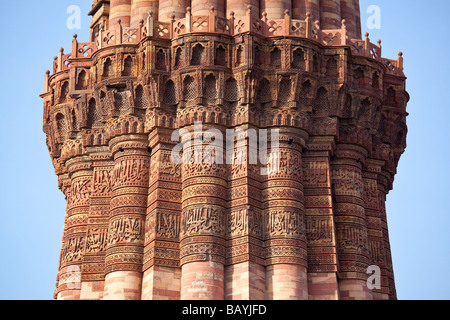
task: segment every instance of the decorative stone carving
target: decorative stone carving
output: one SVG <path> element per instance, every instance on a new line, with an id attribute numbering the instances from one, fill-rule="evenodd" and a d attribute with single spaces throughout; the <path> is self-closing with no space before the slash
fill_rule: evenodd
<path id="1" fill-rule="evenodd" d="M 90 42 L 81 42 L 74 36 L 70 54 L 61 49 L 45 79 L 43 125 L 47 145 L 60 187 L 68 200 L 58 278 L 56 298 L 125 298 L 200 298 L 196 271 L 204 267 L 213 279 L 202 289 L 208 299 L 239 298 L 314 298 L 361 297 L 359 289 L 346 291 L 348 282 L 358 289 L 367 278 L 366 269 L 369 264 L 379 264 L 383 271 L 382 289 L 373 293 L 373 297 L 396 298 L 385 207 L 386 194 L 392 188 L 397 166 L 406 146 L 406 106 L 409 96 L 405 89 L 402 52 L 395 60 L 382 58 L 381 42 L 371 43 L 368 34 L 361 38 L 359 10 L 349 1 L 282 1 L 211 1 L 212 8 L 199 0 L 193 0 L 191 9 L 185 1 L 95 1 L 91 13 L 93 17 Z M 196 122 L 225 134 L 227 129 L 255 130 L 280 129 L 279 147 L 253 145 L 248 136 L 234 146 L 234 158 L 231 164 L 197 162 L 194 153 L 183 153 L 184 164 L 174 163 L 171 152 L 178 143 L 170 138 L 176 129 L 191 131 Z M 69 266 L 80 267 L 82 286 L 98 290 L 88 293 L 79 287 L 72 290 L 67 287 L 73 276 L 68 270 Z M 201 148 L 203 154 L 210 140 L 204 139 Z M 320 277 L 328 277 L 325 291 Z M 256 153 L 259 157 L 256 163 L 249 161 Z M 260 154 L 265 151 L 268 159 L 261 159 Z"/>

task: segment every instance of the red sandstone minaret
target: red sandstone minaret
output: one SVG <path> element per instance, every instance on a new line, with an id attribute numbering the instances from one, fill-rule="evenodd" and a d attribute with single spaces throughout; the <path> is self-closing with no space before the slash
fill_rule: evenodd
<path id="1" fill-rule="evenodd" d="M 60 188 L 68 200 L 55 299 L 226 299 L 233 300 L 278 299 L 395 299 L 396 295 L 385 207 L 386 195 L 391 190 L 399 159 L 406 146 L 406 107 L 409 97 L 405 89 L 402 54 L 395 60 L 381 58 L 381 41 L 372 44 L 367 33 L 362 40 L 359 0 L 288 0 L 266 1 L 244 0 L 95 0 L 90 13 L 92 17 L 90 42 L 79 42 L 75 34 L 70 54 L 61 49 L 45 79 L 44 106 L 44 130 Z M 195 123 L 201 123 L 204 131 L 212 129 L 224 135 L 229 129 L 260 132 L 264 129 L 280 129 L 278 153 L 268 144 L 269 164 L 250 162 L 251 155 L 259 152 L 249 139 L 238 139 L 234 147 L 235 159 L 231 164 L 197 164 L 193 158 L 182 164 L 175 164 L 170 153 L 179 142 L 172 140 L 174 130 L 184 129 L 184 136 L 194 138 Z M 371 265 L 381 270 L 381 287 L 373 289 L 367 285 Z M 260 169 L 267 168 L 274 159 L 279 160 L 279 171 L 263 176 Z"/>

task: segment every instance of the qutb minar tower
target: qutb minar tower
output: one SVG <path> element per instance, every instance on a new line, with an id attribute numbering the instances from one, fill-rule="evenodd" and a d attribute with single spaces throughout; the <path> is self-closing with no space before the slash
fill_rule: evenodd
<path id="1" fill-rule="evenodd" d="M 55 299 L 292 300 L 396 299 L 396 294 L 385 206 L 386 196 L 392 188 L 398 162 L 406 147 L 406 107 L 409 97 L 405 89 L 402 53 L 393 61 L 382 57 L 381 41 L 371 42 L 368 34 L 361 36 L 359 0 L 94 0 L 91 11 L 92 23 L 88 42 L 80 42 L 75 34 L 70 54 L 61 49 L 45 77 L 44 108 L 44 130 L 60 188 L 68 200 L 55 295 Z M 209 144 L 225 142 L 229 130 L 237 132 L 230 163 L 198 163 L 194 149 L 206 150 Z M 247 132 L 268 133 L 276 129 L 279 133 L 277 149 L 274 139 L 255 145 Z M 173 151 L 183 141 L 182 151 L 183 163 L 174 162 Z M 262 152 L 268 154 L 268 161 L 251 161 L 252 156 Z M 368 278 L 379 273 L 379 285 L 370 287 Z M 182 132 L 178 140 L 173 138 L 176 131 Z M 194 132 L 199 123 L 202 133 Z"/>

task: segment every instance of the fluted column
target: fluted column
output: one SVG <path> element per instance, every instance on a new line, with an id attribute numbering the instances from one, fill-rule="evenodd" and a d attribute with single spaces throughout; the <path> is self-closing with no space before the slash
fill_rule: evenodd
<path id="1" fill-rule="evenodd" d="M 227 0 L 226 3 L 226 17 L 229 18 L 231 13 L 234 12 L 236 18 L 237 17 L 243 17 L 247 14 L 248 8 L 248 6 L 250 6 L 253 14 L 256 16 L 260 17 L 260 7 L 259 5 L 260 1 L 258 0 Z"/>
<path id="2" fill-rule="evenodd" d="M 306 0 L 306 5 L 305 3 L 306 9 L 306 13 L 311 13 L 311 17 L 313 21 L 313 22 L 318 21 L 320 21 L 321 14 L 320 5 L 320 1 L 322 0 Z"/>
<path id="3" fill-rule="evenodd" d="M 361 147 L 354 145 L 350 145 L 338 144 L 335 153 L 335 158 L 332 162 L 332 182 L 334 189 L 335 201 L 334 208 L 337 237 L 337 241 L 340 277 L 339 283 L 340 299 L 345 300 L 372 300 L 372 295 L 367 286 L 367 269 L 369 266 L 369 252 L 368 247 L 367 224 L 364 205 L 364 184 L 362 176 L 362 168 L 367 152 Z"/>
<path id="4" fill-rule="evenodd" d="M 144 228 L 146 219 L 150 157 L 148 150 L 148 140 L 146 135 L 133 135 L 129 134 L 113 138 L 110 142 L 110 147 L 114 160 L 115 166 L 113 176 L 113 182 L 109 224 L 108 241 L 105 263 L 105 271 L 106 275 L 104 296 L 104 300 L 141 300 L 142 272 L 144 245 Z"/>
<path id="5" fill-rule="evenodd" d="M 212 7 L 214 7 L 215 14 L 219 17 L 224 17 L 225 15 L 225 1 L 227 0 L 192 0 L 191 5 L 192 15 L 197 16 L 205 16 L 209 15 L 210 12 Z"/>
<path id="6" fill-rule="evenodd" d="M 86 237 L 85 253 L 83 257 L 82 276 L 81 300 L 99 300 L 103 298 L 105 274 L 105 270 L 104 266 L 109 222 L 109 217 L 111 194 L 111 179 L 114 163 L 108 147 L 89 147 L 88 150 L 92 162 L 93 174 L 89 213 Z"/>
<path id="7" fill-rule="evenodd" d="M 381 172 L 381 176 L 378 180 L 379 182 L 380 194 L 379 192 L 380 200 L 380 215 L 382 228 L 383 240 L 383 247 L 385 256 L 385 260 L 386 264 L 385 272 L 384 274 L 382 268 L 382 279 L 387 277 L 388 293 L 388 298 L 391 300 L 396 300 L 397 296 L 395 282 L 393 266 L 391 250 L 387 217 L 386 206 L 386 198 L 389 191 L 389 181 L 392 181 L 392 175 L 387 171 L 383 168 Z"/>
<path id="8" fill-rule="evenodd" d="M 321 0 L 292 0 L 292 18 L 295 19 L 305 20 L 307 16 L 308 12 L 310 14 L 313 21 L 321 20 L 320 19 L 320 8 L 319 1 Z"/>
<path id="9" fill-rule="evenodd" d="M 237 137 L 234 145 L 234 157 L 229 166 L 229 179 L 228 183 L 229 193 L 229 213 L 227 225 L 227 265 L 225 269 L 225 300 L 265 300 L 265 264 L 263 252 L 263 218 L 261 204 L 261 186 L 258 161 L 251 161 L 250 157 L 257 154 L 257 129 L 247 125 L 236 126 L 233 137 Z M 233 141 L 231 134 L 226 140 Z"/>
<path id="10" fill-rule="evenodd" d="M 120 19 L 122 27 L 129 27 L 131 22 L 131 0 L 110 0 L 110 7 L 109 24 L 110 28 L 118 25 Z"/>
<path id="11" fill-rule="evenodd" d="M 341 9 L 340 0 L 320 0 L 320 26 L 322 30 L 335 29 L 341 29 Z"/>
<path id="12" fill-rule="evenodd" d="M 305 146 L 306 133 L 297 129 L 282 127 L 280 131 L 280 141 L 279 150 L 274 149 L 273 143 L 270 144 L 269 160 L 267 176 L 262 177 L 263 185 L 263 190 L 265 229 L 266 277 L 266 300 L 308 300 L 307 267 L 307 247 L 305 229 L 303 182 L 302 157 L 302 150 Z"/>
<path id="13" fill-rule="evenodd" d="M 190 1 L 186 0 L 159 0 L 159 20 L 163 22 L 167 22 L 171 21 L 173 15 L 177 19 L 185 18 L 186 14 L 186 10 L 189 5 Z"/>
<path id="14" fill-rule="evenodd" d="M 368 236 L 370 259 L 370 265 L 379 268 L 381 272 L 380 289 L 374 288 L 372 292 L 374 300 L 389 300 L 389 290 L 386 260 L 384 248 L 383 228 L 381 216 L 381 203 L 384 198 L 382 192 L 384 191 L 382 185 L 380 185 L 378 181 L 381 173 L 381 169 L 385 162 L 383 161 L 368 159 L 364 168 L 363 174 L 364 182 L 364 194 L 365 208 L 367 220 Z"/>
<path id="15" fill-rule="evenodd" d="M 330 173 L 330 157 L 334 148 L 334 137 L 311 137 L 303 156 L 305 204 L 306 232 L 308 243 L 308 292 L 310 300 L 338 300 L 339 296 L 337 272 L 337 260 L 335 226 L 333 214 L 333 209 Z"/>
<path id="16" fill-rule="evenodd" d="M 292 1 L 290 0 L 261 0 L 260 3 L 260 12 L 266 12 L 267 14 L 267 18 L 270 19 L 283 19 L 285 15 L 285 11 L 288 10 L 290 13 L 292 10 Z"/>
<path id="17" fill-rule="evenodd" d="M 181 288 L 180 247 L 181 201 L 182 196 L 181 173 L 181 165 L 174 163 L 171 158 L 171 153 L 176 143 L 171 142 L 172 129 L 152 127 L 149 139 L 149 144 L 152 151 L 151 162 L 148 203 L 145 240 L 142 300 L 179 300 Z"/>
<path id="18" fill-rule="evenodd" d="M 306 19 L 306 15 L 308 12 L 311 13 L 307 8 L 307 0 L 292 0 L 292 18 L 295 19 L 305 20 Z"/>
<path id="19" fill-rule="evenodd" d="M 355 35 L 356 39 L 361 39 L 362 37 L 361 18 L 360 5 L 359 0 L 354 0 L 355 16 Z"/>
<path id="20" fill-rule="evenodd" d="M 131 0 L 131 26 L 138 26 L 141 20 L 147 21 L 146 20 L 150 11 L 154 12 L 153 13 L 153 17 L 157 22 L 158 20 L 159 0 Z"/>
<path id="21" fill-rule="evenodd" d="M 66 209 L 64 219 L 64 227 L 63 231 L 61 248 L 59 261 L 58 268 L 56 287 L 54 293 L 54 299 L 61 299 L 59 293 L 65 290 L 68 291 L 67 285 L 66 284 L 71 281 L 71 275 L 63 270 L 65 264 L 64 260 L 65 258 L 64 254 L 65 250 L 65 243 L 67 228 L 67 223 L 68 209 L 67 200 L 70 193 L 70 186 L 71 182 L 68 173 L 60 174 L 58 176 L 59 187 L 66 199 Z M 66 293 L 65 296 L 72 296 L 72 293 Z M 78 277 L 78 281 L 82 281 L 80 277 Z"/>
<path id="22" fill-rule="evenodd" d="M 356 39 L 357 35 L 356 28 L 357 30 L 356 19 L 355 4 L 355 0 L 341 0 L 340 6 L 341 16 L 341 20 L 345 19 L 346 21 L 346 26 L 349 38 L 352 39 Z"/>
<path id="23" fill-rule="evenodd" d="M 227 172 L 225 164 L 217 164 L 207 157 L 202 160 L 201 155 L 206 155 L 205 147 L 201 141 L 196 146 L 192 146 L 192 154 L 188 156 L 185 150 L 182 175 L 183 187 L 183 201 L 181 235 L 181 263 L 182 267 L 181 290 L 181 300 L 224 300 L 224 274 L 226 235 L 227 179 Z M 190 126 L 185 129 L 190 133 L 186 135 L 194 137 L 194 126 Z M 194 140 L 203 138 L 200 131 Z M 203 131 L 209 130 L 209 126 L 203 125 Z M 224 138 L 216 135 L 215 140 Z M 215 125 L 214 129 L 224 131 Z M 205 133 L 205 139 L 209 133 Z"/>
<path id="24" fill-rule="evenodd" d="M 67 192 L 67 216 L 64 234 L 64 244 L 61 259 L 61 268 L 59 276 L 59 285 L 57 298 L 63 300 L 79 300 L 81 295 L 82 266 L 86 243 L 86 236 L 92 178 L 92 167 L 89 157 L 85 156 L 79 156 L 67 161 L 66 166 L 71 180 L 70 187 Z"/>

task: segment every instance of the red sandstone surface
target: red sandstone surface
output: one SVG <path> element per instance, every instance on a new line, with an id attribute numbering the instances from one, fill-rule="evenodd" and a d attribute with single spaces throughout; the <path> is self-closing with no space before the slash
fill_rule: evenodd
<path id="1" fill-rule="evenodd" d="M 406 107 L 409 97 L 406 91 L 402 54 L 395 60 L 382 58 L 381 42 L 371 43 L 368 33 L 361 39 L 359 0 L 258 1 L 250 0 L 177 1 L 159 0 L 97 0 L 93 2 L 90 42 L 81 42 L 74 36 L 71 53 L 60 51 L 45 79 L 44 106 L 44 130 L 60 188 L 67 198 L 67 209 L 55 299 L 284 299 L 396 299 L 385 205 L 386 195 L 391 190 L 398 162 L 406 147 Z M 170 141 L 173 131 L 182 128 L 192 133 L 196 121 L 202 122 L 204 129 L 280 130 L 279 172 L 262 176 L 259 169 L 265 164 L 250 164 L 248 155 L 252 151 L 248 139 L 235 146 L 239 162 L 224 165 L 173 164 L 170 154 L 177 142 Z M 373 264 L 381 269 L 381 289 L 368 290 L 366 269 Z"/>

